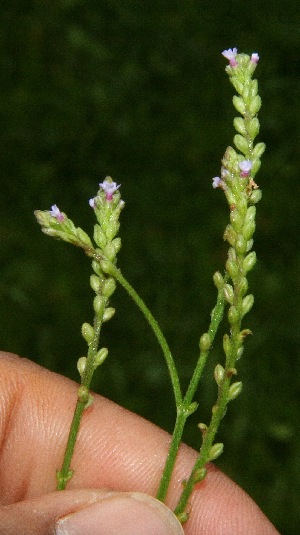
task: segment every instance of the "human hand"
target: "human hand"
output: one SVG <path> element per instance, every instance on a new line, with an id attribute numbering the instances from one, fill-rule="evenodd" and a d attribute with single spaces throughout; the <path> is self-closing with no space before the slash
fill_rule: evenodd
<path id="1" fill-rule="evenodd" d="M 46 370 L 29 361 L 8 353 L 0 353 L 0 375 L 1 379 L 0 400 L 0 501 L 0 535 L 181 535 L 183 531 L 176 518 L 167 507 L 153 499 L 158 486 L 170 439 L 169 435 L 149 422 L 95 394 L 93 404 L 84 414 L 72 464 L 74 475 L 65 491 L 55 491 L 55 469 L 60 468 L 77 394 L 78 386 L 69 380 Z M 190 519 L 184 526 L 184 535 L 278 535 L 277 531 L 247 494 L 210 463 L 206 478 L 195 489 L 190 502 Z M 196 453 L 184 444 L 180 450 L 168 498 L 168 507 L 174 507 L 179 496 L 181 483 L 191 469 Z"/>

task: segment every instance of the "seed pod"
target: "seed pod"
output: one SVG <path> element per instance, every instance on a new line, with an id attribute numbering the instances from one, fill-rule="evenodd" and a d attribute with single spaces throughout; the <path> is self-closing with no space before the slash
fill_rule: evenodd
<path id="1" fill-rule="evenodd" d="M 81 357 L 80 357 L 77 362 L 77 368 L 79 373 L 82 378 L 86 367 L 86 360 L 87 360 L 85 356 Z"/>
<path id="2" fill-rule="evenodd" d="M 220 386 L 224 378 L 224 375 L 225 371 L 222 365 L 221 364 L 217 364 L 214 370 L 214 377 L 216 382 L 218 386 Z"/>
<path id="3" fill-rule="evenodd" d="M 208 333 L 205 333 L 201 336 L 199 344 L 200 350 L 205 352 L 208 351 L 211 345 L 211 339 Z"/>
<path id="4" fill-rule="evenodd" d="M 103 316 L 103 322 L 107 322 L 108 321 L 112 318 L 115 313 L 115 309 L 113 307 L 109 307 L 105 309 Z"/>

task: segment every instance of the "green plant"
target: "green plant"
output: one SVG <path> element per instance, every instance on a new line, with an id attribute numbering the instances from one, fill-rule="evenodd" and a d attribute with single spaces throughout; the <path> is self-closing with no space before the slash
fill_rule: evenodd
<path id="1" fill-rule="evenodd" d="M 229 61 L 226 71 L 237 93 L 233 98 L 233 105 L 241 115 L 233 120 L 236 133 L 233 140 L 237 151 L 231 147 L 227 147 L 222 161 L 221 176 L 213 178 L 213 187 L 223 190 L 229 206 L 230 221 L 225 230 L 224 237 L 229 246 L 224 275 L 217 271 L 213 277 L 217 292 L 217 302 L 211 314 L 211 321 L 207 331 L 200 338 L 198 359 L 186 393 L 182 393 L 178 372 L 168 344 L 158 324 L 145 304 L 117 267 L 117 254 L 121 246 L 121 240 L 118 235 L 120 225 L 119 218 L 125 203 L 121 198 L 120 187 L 109 176 L 103 181 L 97 194 L 90 202 L 97 219 L 94 229 L 94 243 L 81 228 L 76 228 L 72 221 L 55 204 L 50 211 L 36 211 L 35 215 L 44 233 L 71 243 L 81 248 L 92 260 L 93 273 L 89 282 L 95 294 L 93 306 L 94 310 L 94 324 L 83 323 L 82 334 L 87 343 L 87 355 L 79 359 L 77 365 L 81 380 L 78 396 L 62 467 L 57 473 L 57 490 L 63 490 L 72 476 L 71 461 L 82 416 L 85 410 L 92 402 L 90 386 L 94 371 L 106 358 L 109 351 L 105 348 L 99 349 L 102 324 L 112 318 L 114 310 L 109 303 L 118 283 L 126 290 L 146 318 L 162 349 L 172 382 L 177 414 L 170 447 L 157 496 L 161 500 L 165 500 L 187 418 L 197 410 L 197 404 L 194 399 L 212 344 L 226 309 L 229 331 L 223 335 L 223 347 L 226 361 L 215 366 L 214 375 L 217 386 L 217 398 L 212 408 L 212 414 L 209 424 L 199 423 L 202 441 L 198 456 L 192 471 L 183 488 L 175 513 L 183 523 L 188 519 L 187 504 L 195 484 L 204 479 L 206 474 L 206 463 L 215 459 L 222 453 L 223 444 L 214 441 L 220 423 L 225 414 L 228 403 L 238 396 L 242 388 L 242 382 L 233 380 L 237 374 L 236 363 L 243 353 L 245 337 L 252 331 L 242 327 L 242 320 L 252 307 L 254 300 L 253 294 L 248 294 L 248 273 L 256 264 L 256 255 L 252 248 L 255 228 L 256 204 L 261 199 L 261 192 L 254 179 L 260 167 L 260 158 L 265 149 L 264 143 L 253 143 L 260 129 L 257 114 L 261 105 L 257 82 L 252 77 L 259 59 L 258 54 L 237 54 L 237 49 L 222 52 Z"/>

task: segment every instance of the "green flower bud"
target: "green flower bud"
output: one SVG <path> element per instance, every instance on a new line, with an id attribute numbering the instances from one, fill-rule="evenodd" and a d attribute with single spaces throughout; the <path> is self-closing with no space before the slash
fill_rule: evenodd
<path id="1" fill-rule="evenodd" d="M 256 158 L 260 158 L 264 152 L 266 148 L 266 145 L 262 142 L 260 142 L 256 144 L 253 149 L 253 159 Z"/>
<path id="2" fill-rule="evenodd" d="M 202 435 L 204 436 L 206 433 L 208 428 L 206 424 L 204 423 L 200 423 L 199 422 L 198 427 L 200 430 Z"/>
<path id="3" fill-rule="evenodd" d="M 238 266 L 236 262 L 232 260 L 228 259 L 227 258 L 226 265 L 226 270 L 232 280 L 234 280 L 238 274 Z"/>
<path id="4" fill-rule="evenodd" d="M 243 346 L 239 348 L 237 352 L 237 359 L 238 361 L 241 357 L 244 351 L 244 347 Z"/>
<path id="5" fill-rule="evenodd" d="M 193 480 L 196 484 L 197 483 L 203 480 L 205 477 L 207 473 L 206 467 L 205 469 L 204 467 L 196 470 L 193 474 Z"/>
<path id="6" fill-rule="evenodd" d="M 179 513 L 177 516 L 178 521 L 182 524 L 186 523 L 188 521 L 189 517 L 189 513 L 185 512 L 181 512 L 183 513 Z"/>
<path id="7" fill-rule="evenodd" d="M 246 277 L 241 277 L 238 283 L 237 288 L 236 288 L 238 293 L 242 296 L 245 295 L 248 289 L 248 282 Z"/>
<path id="8" fill-rule="evenodd" d="M 113 239 L 112 243 L 114 246 L 116 253 L 117 254 L 121 248 L 121 238 L 118 237 Z"/>
<path id="9" fill-rule="evenodd" d="M 247 241 L 247 245 L 246 252 L 248 252 L 252 249 L 253 243 L 253 239 L 251 239 Z"/>
<path id="10" fill-rule="evenodd" d="M 243 220 L 238 210 L 236 209 L 235 209 L 230 212 L 230 221 L 234 230 L 238 232 L 241 230 L 243 224 Z"/>
<path id="11" fill-rule="evenodd" d="M 113 316 L 115 313 L 115 309 L 113 307 L 110 307 L 106 308 L 104 313 L 103 316 L 103 320 L 101 321 L 105 322 L 109 321 Z"/>
<path id="12" fill-rule="evenodd" d="M 250 222 L 255 220 L 256 212 L 256 207 L 254 206 L 249 206 L 247 210 L 244 223 L 246 224 Z"/>
<path id="13" fill-rule="evenodd" d="M 235 382 L 230 386 L 228 394 L 228 401 L 231 401 L 238 397 L 242 390 L 242 382 Z"/>
<path id="14" fill-rule="evenodd" d="M 99 295 L 98 295 L 94 298 L 93 305 L 94 310 L 98 315 L 101 314 L 106 302 L 106 299 Z"/>
<path id="15" fill-rule="evenodd" d="M 220 386 L 224 378 L 224 374 L 225 372 L 224 368 L 221 364 L 217 364 L 214 370 L 214 377 L 216 382 L 218 386 Z"/>
<path id="16" fill-rule="evenodd" d="M 236 232 L 231 225 L 227 225 L 223 237 L 223 239 L 228 241 L 228 242 L 231 246 L 235 246 L 235 243 L 237 238 L 237 234 Z"/>
<path id="17" fill-rule="evenodd" d="M 247 244 L 246 240 L 243 235 L 239 234 L 237 237 L 235 245 L 236 250 L 238 254 L 245 254 L 247 249 Z"/>
<path id="18" fill-rule="evenodd" d="M 250 221 L 244 225 L 242 230 L 242 234 L 244 238 L 244 239 L 248 241 L 253 235 L 255 231 L 256 225 L 255 221 Z M 246 244 L 246 248 L 245 253 L 247 250 L 247 246 Z"/>
<path id="19" fill-rule="evenodd" d="M 250 103 L 249 106 L 249 110 L 251 115 L 254 116 L 257 114 L 261 106 L 261 97 L 258 95 L 256 95 L 256 96 L 252 98 Z"/>
<path id="20" fill-rule="evenodd" d="M 94 227 L 94 239 L 97 245 L 103 250 L 107 243 L 107 238 L 101 227 L 97 224 Z"/>
<path id="21" fill-rule="evenodd" d="M 95 335 L 94 328 L 88 323 L 83 323 L 82 327 L 81 328 L 81 332 L 83 337 L 89 345 L 93 340 Z"/>
<path id="22" fill-rule="evenodd" d="M 242 98 L 235 95 L 233 97 L 233 104 L 236 109 L 241 115 L 245 115 L 246 111 L 245 103 L 244 102 Z"/>
<path id="23" fill-rule="evenodd" d="M 110 220 L 108 227 L 107 225 L 106 235 L 107 237 L 110 241 L 115 237 L 119 230 L 120 225 L 119 221 Z"/>
<path id="24" fill-rule="evenodd" d="M 80 228 L 76 228 L 76 232 L 75 230 L 76 235 L 82 244 L 88 247 L 93 248 L 93 245 L 89 237 L 86 232 L 85 232 Z"/>
<path id="25" fill-rule="evenodd" d="M 99 350 L 94 358 L 93 366 L 95 368 L 101 365 L 107 357 L 108 355 L 108 349 L 103 347 Z"/>
<path id="26" fill-rule="evenodd" d="M 107 279 L 106 280 L 103 285 L 102 292 L 103 296 L 107 298 L 109 298 L 114 292 L 116 288 L 116 284 L 115 280 L 111 277 Z"/>
<path id="27" fill-rule="evenodd" d="M 108 260 L 104 259 L 100 261 L 100 265 L 104 273 L 109 274 L 110 274 L 111 269 L 112 267 L 112 263 Z"/>
<path id="28" fill-rule="evenodd" d="M 236 307 L 235 306 L 231 306 L 228 311 L 228 320 L 231 325 L 232 325 L 236 324 L 239 320 L 239 313 Z"/>
<path id="29" fill-rule="evenodd" d="M 231 77 L 231 82 L 238 93 L 241 94 L 243 90 L 243 83 L 238 80 L 237 77 Z"/>
<path id="30" fill-rule="evenodd" d="M 222 454 L 224 447 L 223 443 L 215 443 L 210 449 L 208 457 L 208 461 L 212 461 L 216 459 Z"/>
<path id="31" fill-rule="evenodd" d="M 245 122 L 241 117 L 235 117 L 233 122 L 235 130 L 236 129 L 243 137 L 247 132 L 246 133 Z"/>
<path id="32" fill-rule="evenodd" d="M 242 314 L 243 316 L 249 312 L 252 307 L 254 303 L 254 297 L 252 294 L 248 294 L 243 300 L 242 303 Z"/>
<path id="33" fill-rule="evenodd" d="M 244 259 L 243 264 L 243 270 L 246 272 L 250 271 L 254 266 L 256 263 L 257 258 L 256 255 L 255 251 L 251 251 Z"/>
<path id="34" fill-rule="evenodd" d="M 259 170 L 261 166 L 261 162 L 259 158 L 255 158 L 253 159 L 252 168 L 252 176 L 254 177 L 257 173 Z"/>
<path id="35" fill-rule="evenodd" d="M 83 377 L 84 371 L 85 373 L 86 365 L 86 361 L 87 361 L 86 357 L 82 356 L 84 357 L 80 357 L 77 362 L 77 369 L 81 377 Z"/>
<path id="36" fill-rule="evenodd" d="M 83 403 L 87 403 L 89 400 L 89 389 L 85 386 L 81 385 L 83 386 L 80 386 L 77 393 L 79 401 Z"/>
<path id="37" fill-rule="evenodd" d="M 196 402 L 192 402 L 188 407 L 184 408 L 182 406 L 182 411 L 188 416 L 192 415 L 197 409 L 198 407 L 198 403 Z"/>
<path id="38" fill-rule="evenodd" d="M 99 277 L 96 275 L 94 274 L 90 276 L 90 284 L 91 288 L 96 292 L 94 293 L 98 293 L 100 289 L 102 284 Z"/>
<path id="39" fill-rule="evenodd" d="M 223 285 L 224 285 L 224 281 L 223 277 L 220 272 L 215 272 L 213 276 L 213 281 L 218 290 L 222 289 Z"/>
<path id="40" fill-rule="evenodd" d="M 109 244 L 108 242 L 103 251 L 104 256 L 107 258 L 112 261 L 115 259 L 116 255 L 116 250 L 113 243 L 111 241 Z"/>
<path id="41" fill-rule="evenodd" d="M 230 338 L 228 334 L 225 334 L 223 337 L 223 349 L 226 356 L 227 357 L 229 357 L 232 349 Z"/>
<path id="42" fill-rule="evenodd" d="M 224 287 L 224 294 L 226 301 L 230 304 L 234 303 L 233 302 L 234 297 L 234 293 L 232 285 L 228 284 L 225 284 Z"/>
<path id="43" fill-rule="evenodd" d="M 261 200 L 262 196 L 262 191 L 260 189 L 257 189 L 253 190 L 250 196 L 249 201 L 250 203 L 255 204 Z"/>
<path id="44" fill-rule="evenodd" d="M 92 263 L 92 267 L 96 274 L 100 277 L 102 276 L 103 278 L 103 273 L 99 264 L 96 260 L 93 260 Z"/>
<path id="45" fill-rule="evenodd" d="M 250 85 L 251 91 L 251 97 L 253 97 L 257 95 L 258 91 L 258 83 L 256 79 L 252 80 Z"/>
<path id="46" fill-rule="evenodd" d="M 209 350 L 211 346 L 211 339 L 209 334 L 208 333 L 204 333 L 201 337 L 200 339 L 199 346 L 201 351 L 205 352 Z"/>
<path id="47" fill-rule="evenodd" d="M 248 151 L 249 147 L 248 142 L 246 138 L 239 134 L 236 134 L 233 140 L 235 145 L 238 150 L 244 154 L 246 154 Z"/>
<path id="48" fill-rule="evenodd" d="M 253 139 L 257 136 L 259 132 L 260 126 L 259 120 L 255 117 L 251 119 L 251 120 L 248 124 L 248 130 L 251 137 Z"/>

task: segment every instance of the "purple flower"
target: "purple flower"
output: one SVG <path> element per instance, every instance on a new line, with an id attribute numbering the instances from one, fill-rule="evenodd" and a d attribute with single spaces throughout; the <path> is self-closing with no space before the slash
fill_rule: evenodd
<path id="1" fill-rule="evenodd" d="M 259 56 L 258 53 L 252 53 L 251 57 L 251 61 L 252 63 L 257 64 L 259 60 Z"/>
<path id="2" fill-rule="evenodd" d="M 239 163 L 239 167 L 241 170 L 240 176 L 243 177 L 248 177 L 250 172 L 252 168 L 252 161 L 250 160 L 243 160 L 243 161 Z"/>
<path id="3" fill-rule="evenodd" d="M 236 60 L 237 52 L 237 48 L 233 48 L 233 49 L 224 50 L 222 53 L 223 56 L 227 59 L 228 59 L 231 66 L 232 67 L 236 67 L 238 64 Z"/>
<path id="4" fill-rule="evenodd" d="M 91 198 L 90 200 L 89 198 L 89 204 L 91 207 L 91 208 L 95 209 L 96 205 L 95 202 L 95 198 Z"/>
<path id="5" fill-rule="evenodd" d="M 219 188 L 223 189 L 224 183 L 221 179 L 220 177 L 216 176 L 215 178 L 214 176 L 212 183 L 213 181 L 212 186 L 214 189 Z"/>
<path id="6" fill-rule="evenodd" d="M 57 220 L 62 222 L 65 218 L 65 217 L 62 212 L 61 212 L 57 206 L 58 205 L 54 205 L 50 208 L 52 209 L 49 211 L 51 216 L 56 218 Z"/>
<path id="7" fill-rule="evenodd" d="M 111 201 L 113 197 L 113 194 L 118 190 L 121 185 L 117 185 L 116 182 L 112 182 L 108 180 L 104 180 L 102 184 L 101 182 L 99 185 L 101 189 L 102 188 L 106 195 L 106 200 Z"/>

